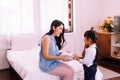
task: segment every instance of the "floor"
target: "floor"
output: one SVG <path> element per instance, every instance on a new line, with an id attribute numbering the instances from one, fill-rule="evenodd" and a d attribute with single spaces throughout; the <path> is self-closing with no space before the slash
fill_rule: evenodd
<path id="1" fill-rule="evenodd" d="M 114 59 L 106 58 L 102 58 L 104 59 L 100 59 L 98 62 L 99 65 L 114 71 L 118 73 L 120 73 L 120 61 Z"/>
<path id="2" fill-rule="evenodd" d="M 110 79 L 111 78 L 120 77 L 120 74 L 116 72 L 109 69 L 105 68 L 101 66 L 98 66 L 99 69 L 103 75 L 103 80 Z"/>
<path id="3" fill-rule="evenodd" d="M 103 58 L 98 61 L 98 65 L 99 65 L 106 68 L 116 72 L 120 74 L 120 61 L 113 59 L 107 58 Z M 118 77 L 107 79 L 105 80 L 120 80 L 120 76 Z"/>
<path id="4" fill-rule="evenodd" d="M 117 78 L 105 79 L 108 80 L 120 80 L 120 77 L 115 77 Z"/>
<path id="5" fill-rule="evenodd" d="M 112 70 L 116 72 L 120 73 L 120 61 L 113 60 L 109 59 L 102 59 L 98 61 L 98 63 L 99 65 Z M 21 78 L 12 70 L 14 69 L 7 69 L 5 70 L 0 70 L 0 80 L 21 80 Z M 120 77 L 115 77 L 117 78 L 105 79 L 108 80 L 120 80 Z"/>
<path id="6" fill-rule="evenodd" d="M 7 69 L 3 70 L 0 70 L 0 80 L 22 80 L 18 75 L 13 69 Z"/>
<path id="7" fill-rule="evenodd" d="M 4 70 L 1 70 L 0 73 L 0 80 L 11 80 L 10 74 L 10 70 L 8 69 Z"/>

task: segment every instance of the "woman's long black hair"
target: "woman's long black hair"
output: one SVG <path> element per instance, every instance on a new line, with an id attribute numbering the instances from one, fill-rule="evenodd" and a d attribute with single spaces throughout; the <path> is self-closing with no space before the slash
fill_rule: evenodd
<path id="1" fill-rule="evenodd" d="M 58 45 L 59 50 L 62 49 L 63 46 L 65 41 L 64 34 L 65 28 L 64 27 L 64 23 L 59 20 L 54 20 L 51 24 L 50 28 L 51 26 L 51 28 L 48 33 L 45 34 L 48 35 L 52 35 L 54 31 L 53 28 L 53 26 L 56 28 L 61 25 L 63 25 L 63 29 L 62 32 L 58 38 L 57 36 L 55 37 L 56 43 L 57 47 Z"/>

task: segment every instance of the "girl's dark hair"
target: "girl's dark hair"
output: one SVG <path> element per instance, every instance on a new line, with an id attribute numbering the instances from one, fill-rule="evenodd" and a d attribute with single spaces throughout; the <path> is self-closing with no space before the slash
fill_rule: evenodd
<path id="1" fill-rule="evenodd" d="M 97 32 L 94 30 L 93 31 L 93 27 L 92 26 L 91 30 L 89 30 L 84 33 L 84 37 L 91 38 L 91 39 L 93 43 L 97 43 L 96 42 L 98 38 Z"/>
<path id="2" fill-rule="evenodd" d="M 65 41 L 64 34 L 65 28 L 64 27 L 64 23 L 59 20 L 54 20 L 51 24 L 51 26 L 49 27 L 51 27 L 48 33 L 45 34 L 48 35 L 52 35 L 54 31 L 53 28 L 53 26 L 56 28 L 61 25 L 63 25 L 63 29 L 62 32 L 59 37 L 55 37 L 56 43 L 60 51 L 60 48 L 61 50 Z"/>

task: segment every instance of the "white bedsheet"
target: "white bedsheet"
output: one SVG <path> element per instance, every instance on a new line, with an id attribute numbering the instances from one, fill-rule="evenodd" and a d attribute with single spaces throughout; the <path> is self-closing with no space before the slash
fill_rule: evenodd
<path id="1" fill-rule="evenodd" d="M 23 80 L 59 80 L 61 79 L 57 76 L 48 74 L 48 73 L 41 72 L 39 68 L 39 55 L 40 47 L 37 47 L 30 50 L 18 51 L 13 51 L 11 50 L 7 51 L 7 55 L 8 61 L 9 61 L 11 65 L 20 76 Z M 75 60 L 69 62 L 65 62 L 70 65 L 75 71 L 75 75 L 74 80 L 78 80 L 79 77 L 79 80 L 83 80 L 84 75 L 84 71 L 82 65 L 82 64 Z"/>

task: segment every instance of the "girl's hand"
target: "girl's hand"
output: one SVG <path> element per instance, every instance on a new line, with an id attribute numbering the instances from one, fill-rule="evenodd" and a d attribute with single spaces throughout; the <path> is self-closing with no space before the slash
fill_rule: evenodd
<path id="1" fill-rule="evenodd" d="M 88 43 L 87 45 L 86 43 L 84 46 L 84 49 L 89 47 Z"/>
<path id="2" fill-rule="evenodd" d="M 60 55 L 59 58 L 60 60 L 67 61 L 65 62 L 71 61 L 71 60 L 67 58 L 67 55 Z"/>
<path id="3" fill-rule="evenodd" d="M 77 54 L 73 54 L 73 58 L 74 60 L 78 60 L 78 62 L 80 58 Z"/>

